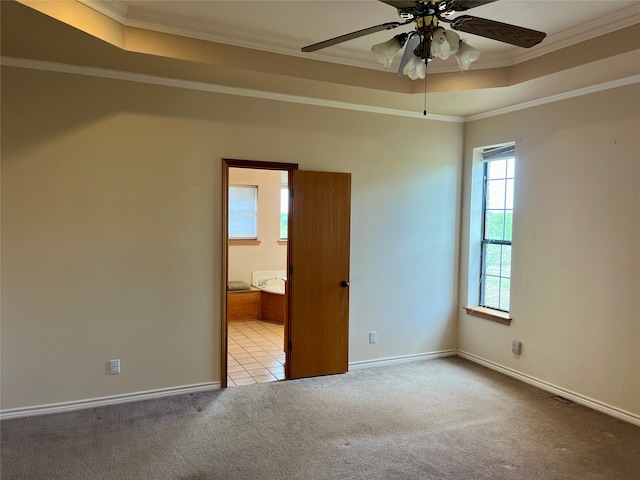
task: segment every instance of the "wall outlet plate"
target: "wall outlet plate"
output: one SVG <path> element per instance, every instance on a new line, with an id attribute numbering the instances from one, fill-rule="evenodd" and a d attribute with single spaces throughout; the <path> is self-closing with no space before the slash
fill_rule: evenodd
<path id="1" fill-rule="evenodd" d="M 110 374 L 112 375 L 121 373 L 120 372 L 120 362 L 119 358 L 114 360 L 110 360 L 109 364 L 110 368 Z"/>
<path id="2" fill-rule="evenodd" d="M 377 343 L 377 333 L 376 331 L 373 331 L 369 332 L 369 342 L 370 344 L 374 344 Z"/>
<path id="3" fill-rule="evenodd" d="M 520 355 L 521 353 L 521 342 L 516 340 L 515 339 L 512 343 L 512 353 L 516 355 Z"/>

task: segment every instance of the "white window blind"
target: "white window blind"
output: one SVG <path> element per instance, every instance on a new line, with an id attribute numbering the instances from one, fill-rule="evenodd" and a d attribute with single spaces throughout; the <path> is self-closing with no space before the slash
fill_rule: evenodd
<path id="1" fill-rule="evenodd" d="M 247 186 L 235 185 L 229 187 L 229 239 L 257 239 L 257 186 Z"/>

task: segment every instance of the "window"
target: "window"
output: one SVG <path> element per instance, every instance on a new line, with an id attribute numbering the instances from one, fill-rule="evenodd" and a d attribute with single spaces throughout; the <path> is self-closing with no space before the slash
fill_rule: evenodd
<path id="1" fill-rule="evenodd" d="M 510 305 L 512 230 L 515 164 L 514 144 L 483 150 L 484 171 L 483 182 L 483 216 L 481 242 L 480 300 L 480 306 L 508 312 Z"/>
<path id="2" fill-rule="evenodd" d="M 280 240 L 283 242 L 288 239 L 288 221 L 289 199 L 289 194 L 288 181 L 289 171 L 282 171 L 280 179 L 281 186 L 280 195 Z"/>
<path id="3" fill-rule="evenodd" d="M 229 206 L 229 239 L 234 240 L 257 240 L 257 198 L 258 190 L 257 186 L 250 186 L 234 185 L 229 187 L 229 194 L 228 198 Z"/>
<path id="4" fill-rule="evenodd" d="M 281 188 L 280 205 L 280 240 L 288 240 L 288 218 L 289 196 L 289 192 L 288 188 Z"/>

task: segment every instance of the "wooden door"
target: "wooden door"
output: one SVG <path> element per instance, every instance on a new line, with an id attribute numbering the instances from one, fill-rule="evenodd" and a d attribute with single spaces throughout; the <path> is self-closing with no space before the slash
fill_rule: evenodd
<path id="1" fill-rule="evenodd" d="M 350 203 L 351 173 L 293 171 L 293 197 L 289 219 L 290 242 L 289 272 L 287 284 L 290 314 L 286 332 L 287 359 L 286 368 L 286 378 L 298 378 L 347 372 L 348 366 L 350 222 Z"/>

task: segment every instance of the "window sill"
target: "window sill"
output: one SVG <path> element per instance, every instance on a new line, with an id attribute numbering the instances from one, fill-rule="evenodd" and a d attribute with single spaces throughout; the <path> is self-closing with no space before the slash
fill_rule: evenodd
<path id="1" fill-rule="evenodd" d="M 229 242 L 229 246 L 256 246 L 261 244 L 261 241 L 257 240 L 237 240 L 229 239 L 228 244 Z"/>
<path id="2" fill-rule="evenodd" d="M 511 318 L 509 312 L 505 312 L 485 307 L 477 306 L 473 307 L 463 307 L 468 315 L 474 316 L 505 325 L 510 325 L 512 319 Z"/>
<path id="3" fill-rule="evenodd" d="M 288 240 L 284 239 L 286 240 L 278 240 L 278 242 L 276 242 L 280 245 L 287 245 L 288 241 Z"/>

